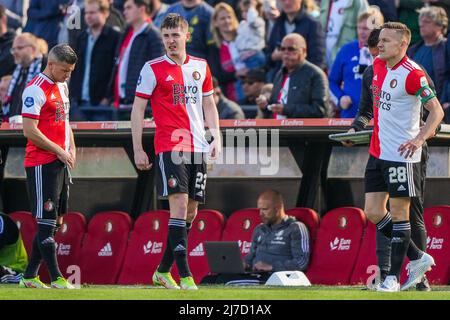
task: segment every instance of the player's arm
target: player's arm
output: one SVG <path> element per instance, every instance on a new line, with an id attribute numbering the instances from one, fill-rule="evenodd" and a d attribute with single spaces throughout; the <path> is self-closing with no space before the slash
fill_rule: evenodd
<path id="1" fill-rule="evenodd" d="M 74 166 L 76 162 L 76 147 L 75 142 L 74 135 L 73 131 L 71 127 L 69 127 L 70 140 L 69 153 L 72 155 Z"/>
<path id="2" fill-rule="evenodd" d="M 214 101 L 213 94 L 213 86 L 211 73 L 208 65 L 206 63 L 206 68 L 205 79 L 202 86 L 202 92 L 203 96 L 202 105 L 204 111 L 205 119 L 207 125 L 213 137 L 213 141 L 210 145 L 210 150 L 209 155 L 211 160 L 216 160 L 221 152 L 222 148 L 221 134 L 219 124 L 219 118 L 217 108 Z"/>
<path id="3" fill-rule="evenodd" d="M 424 126 L 422 126 L 418 134 L 415 138 L 405 142 L 398 148 L 399 153 L 407 159 L 413 155 L 415 151 L 423 145 L 428 138 L 434 136 L 436 130 L 444 116 L 443 109 L 433 91 L 430 87 L 425 75 L 422 70 L 415 70 L 409 74 L 406 80 L 406 90 L 409 94 L 413 94 L 420 98 L 423 105 L 429 112 L 427 120 Z"/>
<path id="4" fill-rule="evenodd" d="M 152 165 L 149 161 L 149 159 L 143 148 L 142 144 L 143 122 L 146 106 L 147 108 L 147 99 L 142 98 L 138 96 L 135 96 L 131 114 L 131 122 L 132 136 L 134 156 L 134 160 L 136 165 L 138 169 L 143 170 L 149 170 Z"/>
<path id="5" fill-rule="evenodd" d="M 132 138 L 134 154 L 134 159 L 136 167 L 140 170 L 147 170 L 151 169 L 152 165 L 149 161 L 148 155 L 145 152 L 142 145 L 143 121 L 146 107 L 156 85 L 156 78 L 152 69 L 147 62 L 142 68 L 138 79 L 134 101 L 131 114 L 131 120 Z"/>
<path id="6" fill-rule="evenodd" d="M 210 156 L 212 160 L 216 160 L 221 152 L 222 148 L 221 134 L 220 129 L 219 122 L 219 118 L 216 106 L 212 95 L 203 97 L 203 107 L 205 116 L 205 120 L 208 127 L 214 139 L 210 146 Z"/>
<path id="7" fill-rule="evenodd" d="M 57 155 L 60 160 L 69 166 L 69 168 L 73 168 L 74 160 L 71 155 L 58 145 L 49 139 L 42 133 L 38 127 L 39 120 L 26 117 L 23 117 L 23 132 L 25 137 L 33 142 L 36 146 L 40 148 L 51 152 Z"/>

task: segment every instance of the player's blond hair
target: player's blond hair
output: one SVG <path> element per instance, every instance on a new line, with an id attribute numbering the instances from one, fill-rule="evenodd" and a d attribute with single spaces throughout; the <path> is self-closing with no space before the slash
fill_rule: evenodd
<path id="1" fill-rule="evenodd" d="M 409 28 L 404 24 L 399 22 L 388 22 L 384 24 L 383 24 L 381 28 L 382 29 L 388 29 L 393 30 L 399 35 L 407 40 L 407 45 L 409 45 L 411 40 L 411 32 Z"/>

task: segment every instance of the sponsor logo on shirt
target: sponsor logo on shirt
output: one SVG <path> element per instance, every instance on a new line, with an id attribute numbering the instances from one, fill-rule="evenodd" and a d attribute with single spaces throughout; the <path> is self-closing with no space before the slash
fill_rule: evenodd
<path id="1" fill-rule="evenodd" d="M 34 104 L 34 98 L 32 97 L 26 97 L 24 101 L 24 105 L 28 108 L 32 107 Z"/>
<path id="2" fill-rule="evenodd" d="M 428 84 L 428 82 L 425 76 L 422 76 L 420 79 L 420 84 L 423 88 L 423 86 L 427 86 Z"/>
<path id="3" fill-rule="evenodd" d="M 173 89 L 173 103 L 175 106 L 179 104 L 181 105 L 190 104 L 196 104 L 197 102 L 197 97 L 195 96 L 199 91 L 198 87 L 189 85 L 190 86 L 185 86 L 178 84 L 174 84 L 172 85 Z"/>

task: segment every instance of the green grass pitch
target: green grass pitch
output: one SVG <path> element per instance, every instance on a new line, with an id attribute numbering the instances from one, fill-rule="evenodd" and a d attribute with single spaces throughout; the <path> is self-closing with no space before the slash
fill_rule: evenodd
<path id="1" fill-rule="evenodd" d="M 0 300 L 37 300 L 41 299 L 56 300 L 174 300 L 281 300 L 450 300 L 450 286 L 433 287 L 433 292 L 421 292 L 411 291 L 396 293 L 381 293 L 365 290 L 360 286 L 323 286 L 301 287 L 276 287 L 254 286 L 241 287 L 221 286 L 200 286 L 199 291 L 188 291 L 170 290 L 148 286 L 82 286 L 81 289 L 73 290 L 39 289 L 22 289 L 15 285 L 0 285 Z"/>

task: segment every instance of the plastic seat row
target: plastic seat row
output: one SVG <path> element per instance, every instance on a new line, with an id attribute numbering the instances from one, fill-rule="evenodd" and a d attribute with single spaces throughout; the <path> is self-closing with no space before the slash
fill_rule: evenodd
<path id="1" fill-rule="evenodd" d="M 151 284 L 151 276 L 161 258 L 165 248 L 169 212 L 162 210 L 141 213 L 134 224 L 128 214 L 118 211 L 97 213 L 90 221 L 86 228 L 86 221 L 82 214 L 74 212 L 67 214 L 63 225 L 55 236 L 58 245 L 57 254 L 61 270 L 67 277 L 72 274 L 66 270 L 71 265 L 80 266 L 82 283 L 112 284 Z M 311 260 L 307 275 L 313 284 L 364 284 L 373 271 L 366 272 L 369 266 L 376 265 L 375 244 L 376 227 L 371 223 L 367 223 L 363 211 L 357 208 L 347 207 L 335 209 L 325 214 L 321 222 L 314 210 L 303 208 L 289 209 L 287 213 L 296 217 L 306 225 L 310 231 L 312 250 Z M 189 235 L 188 260 L 195 279 L 198 283 L 209 272 L 203 241 L 240 241 L 242 256 L 249 252 L 253 230 L 260 222 L 259 211 L 255 209 L 244 209 L 235 212 L 225 221 L 222 214 L 214 210 L 200 210 Z M 448 284 L 450 276 L 450 250 L 447 244 L 450 240 L 450 206 L 440 206 L 426 209 L 425 216 L 429 240 L 428 252 L 435 257 L 437 265 L 429 274 L 429 281 L 438 284 Z M 26 248 L 30 254 L 32 240 L 36 232 L 36 223 L 28 212 L 15 212 L 10 215 L 20 226 Z M 41 279 L 48 280 L 47 271 L 43 268 L 41 274 Z M 175 264 L 173 277 L 178 278 Z"/>

